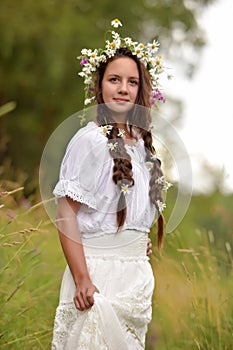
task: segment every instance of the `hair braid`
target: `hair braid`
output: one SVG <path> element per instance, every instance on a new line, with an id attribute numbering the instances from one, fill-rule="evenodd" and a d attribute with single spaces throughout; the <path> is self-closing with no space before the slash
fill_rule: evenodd
<path id="1" fill-rule="evenodd" d="M 163 202 L 162 189 L 163 191 L 163 184 L 159 181 L 157 181 L 157 179 L 162 177 L 163 173 L 161 169 L 161 161 L 157 158 L 153 159 L 152 155 L 156 154 L 155 153 L 155 150 L 152 143 L 152 136 L 150 131 L 147 131 L 143 130 L 142 133 L 142 137 L 144 141 L 145 150 L 146 152 L 146 156 L 145 161 L 147 162 L 149 161 L 153 163 L 153 166 L 150 171 L 151 172 L 150 187 L 149 194 L 151 201 L 156 207 L 158 214 L 158 245 L 159 249 L 161 248 L 163 240 L 164 232 L 164 222 L 165 222 L 164 218 L 159 209 L 157 201 Z"/>
<path id="2" fill-rule="evenodd" d="M 112 143 L 116 145 L 117 142 L 117 146 L 113 149 L 109 148 L 110 154 L 114 161 L 113 174 L 112 178 L 115 184 L 121 188 L 122 185 L 127 185 L 130 187 L 134 185 L 134 181 L 133 176 L 131 158 L 127 152 L 125 147 L 123 138 L 119 136 L 119 130 L 116 125 L 117 124 L 112 124 L 112 128 L 110 132 L 106 135 L 108 139 L 108 144 Z M 126 205 L 125 194 L 121 192 L 117 207 L 117 217 L 116 215 L 118 228 L 119 230 L 124 224 L 126 217 L 127 209 Z"/>

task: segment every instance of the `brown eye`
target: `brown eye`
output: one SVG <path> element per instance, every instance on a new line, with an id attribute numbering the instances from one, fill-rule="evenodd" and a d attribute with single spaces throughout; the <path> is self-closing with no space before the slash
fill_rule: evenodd
<path id="1" fill-rule="evenodd" d="M 111 82 L 116 82 L 120 80 L 116 77 L 113 77 L 108 80 Z"/>
<path id="2" fill-rule="evenodd" d="M 138 85 L 139 82 L 137 80 L 133 79 L 129 81 L 131 85 Z"/>

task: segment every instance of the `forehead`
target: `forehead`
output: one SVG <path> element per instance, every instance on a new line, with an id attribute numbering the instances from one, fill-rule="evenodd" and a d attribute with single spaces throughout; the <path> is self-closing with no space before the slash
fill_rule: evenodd
<path id="1" fill-rule="evenodd" d="M 139 73 L 138 68 L 136 62 L 132 59 L 128 57 L 120 57 L 116 59 L 115 59 L 108 64 L 106 69 L 105 74 L 109 74 L 126 75 L 130 76 L 139 77 Z"/>

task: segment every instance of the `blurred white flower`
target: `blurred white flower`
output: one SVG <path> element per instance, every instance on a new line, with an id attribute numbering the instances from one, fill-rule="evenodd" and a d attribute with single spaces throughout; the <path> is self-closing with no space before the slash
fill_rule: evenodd
<path id="1" fill-rule="evenodd" d="M 118 28 L 119 26 L 123 26 L 122 25 L 121 21 L 117 18 L 111 21 L 111 26 L 115 27 L 113 28 Z"/>

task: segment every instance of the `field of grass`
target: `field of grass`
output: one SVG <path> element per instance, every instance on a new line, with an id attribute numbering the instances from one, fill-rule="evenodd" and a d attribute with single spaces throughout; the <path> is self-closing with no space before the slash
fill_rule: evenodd
<path id="1" fill-rule="evenodd" d="M 191 349 L 206 350 L 233 350 L 233 292 L 232 231 L 233 223 L 232 206 L 233 200 L 232 196 L 225 197 L 218 193 L 210 197 L 201 196 L 193 198 L 188 212 L 182 223 L 175 232 L 167 234 L 162 254 L 158 254 L 154 237 L 153 240 L 153 254 L 150 260 L 156 277 L 156 287 L 153 300 L 153 319 L 150 325 L 147 340 L 147 350 L 187 350 Z M 1 313 L 0 322 L 0 349 L 29 350 L 50 349 L 54 315 L 58 300 L 59 287 L 65 264 L 55 227 L 48 219 L 42 205 L 38 204 L 33 206 L 23 197 L 23 189 L 12 186 L 7 186 L 4 191 L 1 187 L 0 218 L 0 306 Z"/>

